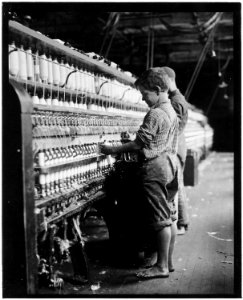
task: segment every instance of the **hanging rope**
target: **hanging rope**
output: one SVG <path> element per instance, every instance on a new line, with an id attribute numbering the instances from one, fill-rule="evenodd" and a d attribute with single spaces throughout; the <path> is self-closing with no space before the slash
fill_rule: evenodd
<path id="1" fill-rule="evenodd" d="M 206 33 L 216 26 L 220 20 L 223 14 L 224 13 L 219 13 L 219 14 L 216 19 L 214 23 L 210 24 L 206 29 L 204 29 L 205 34 Z"/>
<path id="2" fill-rule="evenodd" d="M 230 55 L 228 55 L 227 60 L 224 65 L 220 70 L 220 72 L 225 71 L 231 59 Z"/>
<path id="3" fill-rule="evenodd" d="M 212 106 L 217 94 L 219 87 L 218 82 L 217 85 L 213 95 L 211 99 L 207 109 L 206 111 L 206 115 L 207 117 L 210 111 Z M 222 66 L 221 70 L 219 65 L 219 72 L 224 71 L 225 71 L 231 59 L 229 55 L 227 59 L 227 60 L 223 67 Z"/>
<path id="4" fill-rule="evenodd" d="M 109 15 L 105 28 L 106 30 L 105 36 L 103 40 L 101 48 L 99 53 L 100 53 L 101 56 L 104 49 L 105 45 L 111 31 L 112 29 L 112 35 L 106 51 L 105 57 L 107 57 L 112 43 L 113 39 L 115 35 L 118 24 L 120 17 L 120 13 L 112 12 Z"/>
<path id="5" fill-rule="evenodd" d="M 114 25 L 111 38 L 109 44 L 107 48 L 107 50 L 104 57 L 107 58 L 112 44 L 114 37 L 116 33 L 117 25 L 118 27 L 118 22 Z M 119 18 L 118 19 L 119 21 Z"/>
<path id="6" fill-rule="evenodd" d="M 220 18 L 222 13 L 218 12 L 216 12 L 210 19 L 203 24 L 201 25 L 200 26 L 201 29 L 203 30 L 207 29 L 206 30 L 210 27 L 208 26 L 211 26 L 213 23 L 214 25 L 217 20 L 219 16 Z"/>
<path id="7" fill-rule="evenodd" d="M 231 59 L 230 55 L 227 56 L 227 59 L 225 63 L 221 68 L 220 63 L 220 58 L 221 60 L 220 51 L 220 45 L 219 43 L 219 47 L 218 64 L 218 75 L 223 78 L 223 71 L 224 73 Z M 218 82 L 217 81 L 217 85 L 216 87 L 213 95 L 211 99 L 207 109 L 206 112 L 206 116 L 208 116 L 214 101 L 218 92 L 219 86 Z"/>
<path id="8" fill-rule="evenodd" d="M 149 27 L 148 33 L 148 37 L 147 52 L 147 60 L 146 69 L 149 69 L 149 65 L 150 51 L 150 47 L 151 35 L 151 31 Z"/>
<path id="9" fill-rule="evenodd" d="M 111 28 L 112 28 L 112 19 L 114 19 L 114 14 L 112 11 L 109 15 L 107 22 L 104 28 L 106 31 L 105 36 L 103 40 L 101 48 L 99 53 L 101 54 L 99 55 L 102 55 L 103 49 L 105 45 L 107 39 Z"/>
<path id="10" fill-rule="evenodd" d="M 219 88 L 218 84 L 217 84 L 216 88 L 210 102 L 206 111 L 206 116 L 208 116 L 210 110 L 215 99 Z"/>
<path id="11" fill-rule="evenodd" d="M 192 89 L 198 76 L 199 72 L 201 68 L 205 57 L 207 52 L 208 47 L 210 42 L 210 38 L 208 38 L 207 42 L 204 47 L 201 53 L 197 64 L 193 74 L 188 85 L 187 89 L 185 93 L 185 97 L 187 100 L 188 101 Z"/>
<path id="12" fill-rule="evenodd" d="M 214 34 L 216 29 L 216 25 L 219 23 L 217 22 L 214 27 L 210 33 L 210 34 L 206 43 L 201 53 L 197 64 L 193 74 L 189 83 L 187 89 L 185 93 L 185 97 L 187 100 L 187 102 L 189 98 L 193 87 L 200 71 L 206 55 L 207 51 L 212 39 L 214 38 Z"/>
<path id="13" fill-rule="evenodd" d="M 147 69 L 148 69 L 153 67 L 154 59 L 154 38 L 153 21 L 153 15 L 151 15 L 150 24 L 150 26 L 148 30 L 148 37 L 147 54 L 147 61 L 146 65 Z"/>
<path id="14" fill-rule="evenodd" d="M 150 58 L 151 58 L 150 62 L 150 66 L 151 68 L 153 67 L 154 59 L 154 30 L 152 30 L 151 33 L 151 54 Z"/>

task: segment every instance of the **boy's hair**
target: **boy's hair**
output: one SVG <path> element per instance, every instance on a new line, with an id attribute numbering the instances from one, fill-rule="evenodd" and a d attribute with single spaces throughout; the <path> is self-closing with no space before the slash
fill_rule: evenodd
<path id="1" fill-rule="evenodd" d="M 141 86 L 148 90 L 156 91 L 158 86 L 159 88 L 160 86 L 161 91 L 165 92 L 166 91 L 169 89 L 169 80 L 168 75 L 165 69 L 163 68 L 157 67 L 155 68 L 151 68 L 142 73 L 140 77 L 136 80 L 135 85 L 137 87 Z"/>
<path id="2" fill-rule="evenodd" d="M 163 69 L 167 75 L 171 78 L 175 80 L 176 76 L 175 71 L 172 69 L 166 66 L 160 68 Z"/>

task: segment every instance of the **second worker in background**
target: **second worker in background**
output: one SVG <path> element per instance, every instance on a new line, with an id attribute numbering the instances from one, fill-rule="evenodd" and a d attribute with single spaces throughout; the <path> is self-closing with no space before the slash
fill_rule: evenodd
<path id="1" fill-rule="evenodd" d="M 169 86 L 169 96 L 172 105 L 177 115 L 179 122 L 179 126 L 178 149 L 177 153 L 178 163 L 178 180 L 179 184 L 178 195 L 177 194 L 178 200 L 178 211 L 177 230 L 177 234 L 184 234 L 186 229 L 188 229 L 189 221 L 186 196 L 184 185 L 184 178 L 183 174 L 186 160 L 187 150 L 186 141 L 184 131 L 186 124 L 188 120 L 188 103 L 177 87 L 176 82 L 176 75 L 173 69 L 165 66 L 161 68 L 166 72 L 169 77 L 170 81 Z"/>

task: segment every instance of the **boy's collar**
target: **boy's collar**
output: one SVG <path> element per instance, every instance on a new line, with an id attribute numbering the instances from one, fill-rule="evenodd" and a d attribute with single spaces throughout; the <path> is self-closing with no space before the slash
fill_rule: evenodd
<path id="1" fill-rule="evenodd" d="M 166 103 L 170 103 L 170 99 L 169 98 L 167 99 L 162 99 L 164 100 L 161 99 L 157 100 L 159 101 L 155 103 L 151 108 L 156 108 L 160 106 L 161 104 Z"/>

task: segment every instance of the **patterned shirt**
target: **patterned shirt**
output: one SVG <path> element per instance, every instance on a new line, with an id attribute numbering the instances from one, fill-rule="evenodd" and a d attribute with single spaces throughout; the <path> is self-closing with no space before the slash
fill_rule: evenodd
<path id="1" fill-rule="evenodd" d="M 177 152 L 178 142 L 178 121 L 177 116 L 169 100 L 160 101 L 153 106 L 146 115 L 144 119 L 143 123 L 140 127 L 137 133 L 136 139 L 139 139 L 144 145 L 142 149 L 144 156 L 148 159 L 154 158 L 158 156 L 162 153 L 167 152 L 175 154 Z"/>

